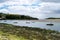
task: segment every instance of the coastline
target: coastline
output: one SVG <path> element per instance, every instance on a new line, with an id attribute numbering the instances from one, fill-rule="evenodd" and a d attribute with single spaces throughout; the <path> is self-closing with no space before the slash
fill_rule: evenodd
<path id="1" fill-rule="evenodd" d="M 39 20 L 21 20 L 24 21 L 28 21 L 39 22 L 60 22 L 60 19 L 41 19 Z M 4 19 L 7 20 L 12 20 L 10 19 Z M 3 20 L 3 19 L 2 18 L 2 20 Z M 13 18 L 13 20 L 14 20 L 14 19 Z"/>
<path id="2" fill-rule="evenodd" d="M 39 22 L 60 22 L 60 19 L 42 19 L 38 20 L 29 20 L 27 21 Z"/>

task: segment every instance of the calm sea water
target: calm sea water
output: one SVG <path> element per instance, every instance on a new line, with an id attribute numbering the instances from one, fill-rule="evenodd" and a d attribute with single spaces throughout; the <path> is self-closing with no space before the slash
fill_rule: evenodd
<path id="1" fill-rule="evenodd" d="M 55 25 L 51 26 L 45 25 L 51 23 L 49 22 L 43 22 L 35 21 L 23 20 L 0 20 L 0 23 L 4 23 L 11 24 L 19 26 L 23 26 L 34 27 L 38 28 L 49 29 L 53 30 L 60 31 L 60 22 L 51 22 Z"/>

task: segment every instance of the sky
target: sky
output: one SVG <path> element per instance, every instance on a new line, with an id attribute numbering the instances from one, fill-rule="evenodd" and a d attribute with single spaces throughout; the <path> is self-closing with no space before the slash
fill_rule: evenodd
<path id="1" fill-rule="evenodd" d="M 41 19 L 47 18 L 50 17 L 60 17 L 60 0 L 0 0 L 0 12 L 7 13 L 14 14 L 27 15 Z"/>

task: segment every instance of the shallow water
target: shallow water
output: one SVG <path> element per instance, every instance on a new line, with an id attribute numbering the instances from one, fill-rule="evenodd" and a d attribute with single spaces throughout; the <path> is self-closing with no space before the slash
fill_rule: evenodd
<path id="1" fill-rule="evenodd" d="M 51 26 L 45 25 L 51 23 L 49 22 L 43 22 L 35 21 L 23 20 L 0 20 L 0 23 L 4 23 L 11 24 L 19 26 L 24 26 L 33 27 L 42 28 L 49 29 L 53 30 L 60 31 L 60 22 L 51 22 L 55 25 Z"/>

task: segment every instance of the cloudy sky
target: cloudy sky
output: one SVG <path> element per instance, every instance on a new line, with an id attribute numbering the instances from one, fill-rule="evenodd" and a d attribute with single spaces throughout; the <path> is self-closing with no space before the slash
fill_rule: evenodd
<path id="1" fill-rule="evenodd" d="M 0 12 L 7 13 L 15 14 L 28 15 L 30 16 L 40 18 L 38 19 L 43 19 L 47 17 L 60 17 L 60 0 L 0 0 Z"/>

